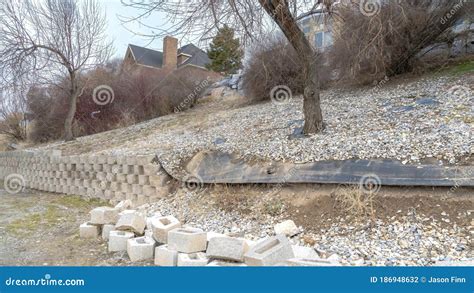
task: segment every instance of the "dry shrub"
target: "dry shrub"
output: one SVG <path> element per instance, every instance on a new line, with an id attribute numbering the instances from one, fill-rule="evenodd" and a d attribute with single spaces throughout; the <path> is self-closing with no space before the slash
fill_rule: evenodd
<path id="1" fill-rule="evenodd" d="M 243 89 L 247 97 L 254 101 L 258 101 L 269 100 L 271 91 L 274 87 L 283 85 L 289 87 L 294 95 L 302 94 L 304 89 L 304 78 L 302 70 L 302 65 L 293 47 L 282 37 L 269 37 L 261 42 L 250 50 L 250 58 L 245 66 L 245 70 L 243 74 Z"/>
<path id="2" fill-rule="evenodd" d="M 80 78 L 85 86 L 78 100 L 74 124 L 74 136 L 88 135 L 126 126 L 175 112 L 183 111 L 193 106 L 195 101 L 210 84 L 206 71 L 196 71 L 192 74 L 179 70 L 170 73 L 153 69 L 139 69 L 131 71 L 116 72 L 107 68 L 99 68 Z M 67 93 L 58 87 L 39 87 L 30 89 L 28 96 L 29 109 L 34 119 L 34 125 L 31 135 L 32 141 L 43 142 L 63 137 L 63 126 L 68 108 Z M 105 89 L 104 85 L 111 90 L 104 91 L 110 95 L 97 104 L 98 89 Z"/>
<path id="3" fill-rule="evenodd" d="M 363 218 L 374 218 L 375 214 L 374 203 L 375 193 L 371 193 L 365 192 L 358 186 L 352 186 L 350 187 L 338 188 L 334 193 L 336 200 L 340 205 L 340 207 L 350 215 L 358 219 Z"/>
<path id="4" fill-rule="evenodd" d="M 332 67 L 336 68 L 340 74 L 339 78 L 355 81 L 361 83 L 366 83 L 380 80 L 386 76 L 391 76 L 412 71 L 414 61 L 419 53 L 425 48 L 437 43 L 455 22 L 472 10 L 473 3 L 469 1 L 465 2 L 447 0 L 431 1 L 409 0 L 407 1 L 379 1 L 380 8 L 376 14 L 371 16 L 364 15 L 356 1 L 356 5 L 341 5 L 337 11 L 338 19 L 335 24 L 335 42 L 330 54 Z"/>
<path id="5" fill-rule="evenodd" d="M 23 141 L 26 137 L 26 125 L 24 119 L 24 115 L 21 113 L 10 113 L 0 120 L 0 134 L 2 134 L 9 138 L 9 140 L 14 141 Z"/>

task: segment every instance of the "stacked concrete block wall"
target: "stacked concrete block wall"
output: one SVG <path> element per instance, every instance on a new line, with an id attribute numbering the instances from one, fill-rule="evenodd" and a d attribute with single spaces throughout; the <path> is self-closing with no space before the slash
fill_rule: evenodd
<path id="1" fill-rule="evenodd" d="M 60 151 L 15 151 L 0 153 L 0 180 L 16 178 L 16 183 L 21 182 L 24 187 L 49 192 L 76 195 L 92 198 L 98 198 L 115 202 L 128 199 L 135 204 L 142 204 L 155 201 L 167 195 L 169 191 L 168 187 L 171 178 L 156 161 L 153 156 L 124 156 L 92 155 L 62 156 Z"/>

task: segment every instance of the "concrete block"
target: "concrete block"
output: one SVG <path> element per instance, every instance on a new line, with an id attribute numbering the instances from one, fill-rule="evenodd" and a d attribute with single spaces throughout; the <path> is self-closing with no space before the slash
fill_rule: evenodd
<path id="1" fill-rule="evenodd" d="M 244 263 L 234 262 L 229 261 L 217 260 L 211 260 L 213 261 L 209 262 L 207 266 L 222 267 L 243 267 L 248 266 Z"/>
<path id="2" fill-rule="evenodd" d="M 81 238 L 95 238 L 99 237 L 100 233 L 100 226 L 90 224 L 90 223 L 87 222 L 80 225 L 79 233 Z"/>
<path id="3" fill-rule="evenodd" d="M 93 209 L 90 213 L 91 217 L 90 223 L 95 224 L 114 224 L 117 222 L 118 218 L 118 209 L 113 208 L 109 207 L 98 207 Z"/>
<path id="4" fill-rule="evenodd" d="M 333 261 L 325 259 L 318 258 L 312 259 L 308 259 L 292 258 L 282 262 L 275 265 L 278 266 L 325 266 L 323 267 L 330 266 L 341 266 L 340 263 Z"/>
<path id="5" fill-rule="evenodd" d="M 109 236 L 108 247 L 109 252 L 126 251 L 127 249 L 127 243 L 128 239 L 130 239 L 134 237 L 134 233 L 130 232 L 113 230 L 109 232 Z"/>
<path id="6" fill-rule="evenodd" d="M 205 254 L 201 252 L 196 252 L 198 253 L 192 253 L 188 254 L 184 253 L 179 253 L 178 256 L 177 265 L 180 266 L 205 266 L 207 265 L 209 261 Z"/>
<path id="7" fill-rule="evenodd" d="M 143 185 L 148 185 L 149 183 L 149 176 L 145 175 L 138 175 L 138 184 Z"/>
<path id="8" fill-rule="evenodd" d="M 168 232 L 168 244 L 170 249 L 175 250 L 179 252 L 190 253 L 205 251 L 207 246 L 207 233 L 202 230 L 197 228 L 188 227 L 186 228 L 177 228 Z"/>
<path id="9" fill-rule="evenodd" d="M 272 266 L 278 263 L 284 262 L 286 259 L 294 258 L 294 254 L 290 243 L 288 239 L 283 235 L 276 235 L 276 236 L 268 238 L 258 243 L 254 246 L 245 254 L 244 258 L 247 265 L 252 266 Z"/>
<path id="10" fill-rule="evenodd" d="M 127 252 L 131 261 L 134 262 L 153 259 L 154 251 L 156 243 L 154 239 L 144 236 L 145 237 L 132 238 L 127 240 Z"/>
<path id="11" fill-rule="evenodd" d="M 161 187 L 165 186 L 170 179 L 169 175 L 163 173 L 163 174 L 150 175 L 149 178 L 149 182 L 151 186 L 160 187 Z"/>
<path id="12" fill-rule="evenodd" d="M 178 251 L 170 250 L 167 245 L 162 245 L 155 248 L 155 256 L 154 261 L 155 265 L 162 266 L 177 266 Z"/>
<path id="13" fill-rule="evenodd" d="M 229 260 L 243 262 L 244 258 L 244 254 L 248 251 L 248 246 L 246 242 L 242 239 L 235 238 L 231 237 L 213 237 L 209 242 L 207 248 L 206 254 L 208 258 L 217 259 Z"/>
<path id="14" fill-rule="evenodd" d="M 109 238 L 109 233 L 115 229 L 115 225 L 109 224 L 104 224 L 102 228 L 102 239 L 107 241 Z"/>
<path id="15" fill-rule="evenodd" d="M 132 174 L 130 174 L 126 176 L 127 178 L 127 183 L 130 184 L 138 184 L 138 175 Z"/>
<path id="16" fill-rule="evenodd" d="M 275 234 L 281 234 L 291 237 L 301 232 L 300 231 L 300 230 L 292 220 L 287 220 L 285 221 L 275 225 L 274 228 Z"/>
<path id="17" fill-rule="evenodd" d="M 125 210 L 127 211 L 123 211 L 119 216 L 119 219 L 116 225 L 116 229 L 119 230 L 126 231 L 130 231 L 135 233 L 139 235 L 142 235 L 144 231 L 146 224 L 146 220 L 144 215 L 134 210 Z"/>
<path id="18" fill-rule="evenodd" d="M 171 216 L 160 217 L 151 219 L 151 228 L 153 231 L 153 236 L 156 241 L 160 243 L 168 243 L 168 234 L 171 230 L 182 227 L 181 226 L 181 224 L 179 220 L 174 217 L 170 215 Z"/>
<path id="19" fill-rule="evenodd" d="M 294 258 L 305 259 L 318 259 L 320 258 L 316 251 L 311 247 L 307 247 L 295 245 L 292 245 L 292 249 L 294 254 Z"/>

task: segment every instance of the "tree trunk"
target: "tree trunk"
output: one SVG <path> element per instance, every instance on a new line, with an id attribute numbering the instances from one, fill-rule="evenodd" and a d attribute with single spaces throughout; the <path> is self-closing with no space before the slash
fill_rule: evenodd
<path id="1" fill-rule="evenodd" d="M 310 134 L 317 133 L 323 130 L 323 118 L 320 103 L 319 75 L 314 61 L 311 63 L 305 63 L 305 78 L 304 99 L 303 106 L 304 118 L 305 120 L 303 130 L 304 134 Z"/>
<path id="2" fill-rule="evenodd" d="M 76 112 L 78 95 L 78 87 L 74 79 L 75 79 L 73 75 L 71 77 L 71 85 L 69 103 L 69 107 L 67 115 L 65 120 L 64 127 L 65 133 L 64 137 L 65 141 L 69 141 L 74 140 L 74 135 L 72 130 L 72 126 Z"/>
<path id="3" fill-rule="evenodd" d="M 260 4 L 271 18 L 275 21 L 297 53 L 304 67 L 305 84 L 303 109 L 305 122 L 304 127 L 304 135 L 313 134 L 322 131 L 323 127 L 323 121 L 322 112 L 320 106 L 320 97 L 319 80 L 317 60 L 318 56 L 314 50 L 293 16 L 290 11 L 286 0 L 275 0 L 271 1 L 265 0 L 259 0 Z"/>

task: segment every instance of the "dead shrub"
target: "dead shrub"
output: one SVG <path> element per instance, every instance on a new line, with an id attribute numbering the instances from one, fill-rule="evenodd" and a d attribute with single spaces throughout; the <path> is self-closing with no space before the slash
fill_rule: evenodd
<path id="1" fill-rule="evenodd" d="M 425 48 L 437 43 L 454 23 L 472 10 L 473 3 L 469 1 L 453 1 L 449 0 L 431 1 L 410 1 L 379 1 L 377 13 L 369 16 L 361 12 L 358 0 L 355 5 L 340 5 L 337 12 L 338 18 L 334 25 L 335 37 L 335 42 L 330 54 L 331 66 L 339 71 L 339 78 L 354 81 L 362 84 L 372 82 L 395 75 L 410 72 L 419 53 Z"/>
<path id="2" fill-rule="evenodd" d="M 274 87 L 283 85 L 289 87 L 294 95 L 302 94 L 304 89 L 304 76 L 302 70 L 303 67 L 293 47 L 282 37 L 269 37 L 250 50 L 250 58 L 245 66 L 245 70 L 242 77 L 243 81 L 243 90 L 248 98 L 256 102 L 270 99 L 270 93 Z"/>
<path id="3" fill-rule="evenodd" d="M 365 192 L 358 186 L 351 186 L 349 187 L 338 188 L 334 193 L 336 200 L 340 207 L 350 215 L 357 219 L 364 219 L 369 218 L 373 219 L 375 215 L 374 201 L 375 199 L 375 193 L 371 193 Z"/>
<path id="4" fill-rule="evenodd" d="M 153 69 L 144 69 L 128 72 L 124 71 L 118 72 L 104 68 L 99 68 L 79 78 L 85 86 L 78 100 L 74 124 L 74 131 L 76 136 L 88 135 L 126 126 L 143 121 L 185 110 L 193 106 L 195 101 L 211 83 L 205 71 L 198 71 L 189 76 L 180 70 L 170 73 Z M 45 87 L 30 88 L 28 99 L 29 109 L 33 116 L 34 124 L 31 139 L 37 142 L 43 142 L 63 137 L 63 126 L 67 111 L 67 93 L 59 88 Z M 97 103 L 97 99 L 94 99 L 95 89 L 108 86 L 112 91 L 112 97 L 105 103 Z"/>

